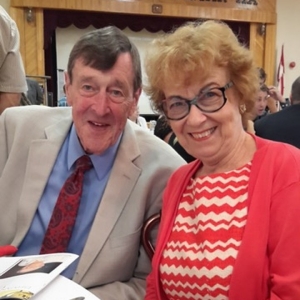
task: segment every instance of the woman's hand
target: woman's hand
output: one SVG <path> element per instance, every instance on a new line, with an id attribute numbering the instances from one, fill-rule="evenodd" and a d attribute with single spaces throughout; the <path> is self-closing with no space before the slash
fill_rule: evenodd
<path id="1" fill-rule="evenodd" d="M 282 103 L 285 103 L 285 99 L 283 97 L 280 93 L 278 89 L 274 86 L 269 86 L 268 89 L 268 93 L 273 99 Z"/>

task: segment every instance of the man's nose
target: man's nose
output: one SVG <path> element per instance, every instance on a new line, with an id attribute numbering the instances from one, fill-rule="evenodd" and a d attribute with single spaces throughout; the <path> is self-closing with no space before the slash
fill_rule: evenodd
<path id="1" fill-rule="evenodd" d="M 98 114 L 105 114 L 109 109 L 110 100 L 109 99 L 106 93 L 107 92 L 99 92 L 94 98 L 93 108 L 97 113 Z"/>

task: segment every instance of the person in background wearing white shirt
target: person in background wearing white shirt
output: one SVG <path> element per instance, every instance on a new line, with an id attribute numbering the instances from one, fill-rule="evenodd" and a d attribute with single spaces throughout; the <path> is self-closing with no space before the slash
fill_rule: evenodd
<path id="1" fill-rule="evenodd" d="M 134 122 L 141 127 L 147 130 L 149 130 L 149 128 L 147 124 L 147 122 L 145 118 L 139 115 L 139 108 L 137 105 L 136 108 L 132 114 L 128 117 L 130 120 Z"/>
<path id="2" fill-rule="evenodd" d="M 22 93 L 26 93 L 27 89 L 26 77 L 21 56 L 19 50 L 20 43 L 19 32 L 15 22 L 10 17 L 2 6 L 0 6 L 0 115 L 7 107 L 18 106 L 20 103 Z"/>

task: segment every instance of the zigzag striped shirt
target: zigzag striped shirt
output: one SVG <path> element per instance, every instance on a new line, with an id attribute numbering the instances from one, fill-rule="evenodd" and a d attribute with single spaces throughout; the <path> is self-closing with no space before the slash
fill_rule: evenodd
<path id="1" fill-rule="evenodd" d="M 177 300 L 195 299 L 202 300 L 228 300 L 228 294 L 232 272 L 239 248 L 247 218 L 248 183 L 251 166 L 251 161 L 241 168 L 228 172 L 195 178 L 191 179 L 180 202 L 172 231 L 163 253 L 160 264 L 160 273 L 161 283 L 168 299 Z"/>

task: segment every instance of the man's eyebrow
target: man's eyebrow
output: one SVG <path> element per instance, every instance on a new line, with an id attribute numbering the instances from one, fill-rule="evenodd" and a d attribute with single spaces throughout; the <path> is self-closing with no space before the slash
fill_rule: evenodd
<path id="1" fill-rule="evenodd" d="M 94 76 L 90 76 L 82 75 L 83 76 L 79 76 L 79 80 L 82 81 L 89 81 L 94 80 Z"/>
<path id="2" fill-rule="evenodd" d="M 123 84 L 125 83 L 119 80 L 117 78 L 114 82 L 113 80 L 113 85 L 115 85 L 121 88 L 126 88 L 126 84 Z"/>

